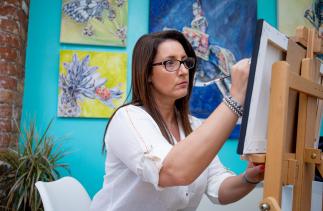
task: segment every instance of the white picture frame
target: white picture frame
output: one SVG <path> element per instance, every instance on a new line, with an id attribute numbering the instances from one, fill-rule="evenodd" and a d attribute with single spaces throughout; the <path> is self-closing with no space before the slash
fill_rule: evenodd
<path id="1" fill-rule="evenodd" d="M 244 107 L 244 113 L 242 119 L 239 141 L 237 150 L 238 154 L 243 154 L 266 153 L 267 138 L 268 120 L 269 105 L 272 64 L 278 61 L 285 59 L 288 43 L 288 37 L 273 27 L 263 20 L 258 20 L 257 24 L 255 42 L 251 62 L 249 78 Z"/>

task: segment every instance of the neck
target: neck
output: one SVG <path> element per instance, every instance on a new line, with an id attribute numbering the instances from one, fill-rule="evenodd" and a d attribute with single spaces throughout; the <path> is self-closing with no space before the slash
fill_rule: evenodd
<path id="1" fill-rule="evenodd" d="M 160 112 L 162 117 L 167 125 L 171 125 L 172 123 L 177 122 L 175 112 L 175 101 L 173 100 L 166 99 L 162 99 L 157 97 L 155 100 L 158 108 Z"/>

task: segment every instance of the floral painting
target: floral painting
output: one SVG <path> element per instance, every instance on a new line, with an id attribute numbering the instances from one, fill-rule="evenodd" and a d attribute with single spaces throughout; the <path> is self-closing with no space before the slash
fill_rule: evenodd
<path id="1" fill-rule="evenodd" d="M 179 0 L 175 1 L 169 0 L 150 0 L 150 7 L 149 30 L 152 32 L 173 29 L 181 31 L 193 47 L 198 58 L 197 62 L 197 66 L 190 103 L 191 114 L 202 119 L 207 118 L 222 101 L 223 97 L 229 93 L 231 85 L 231 68 L 234 63 L 243 58 L 251 57 L 254 38 L 257 15 L 257 0 L 250 0 L 246 1 L 236 0 L 214 0 L 210 1 L 206 0 Z M 239 138 L 239 124 L 237 126 L 229 138 Z"/>
<path id="2" fill-rule="evenodd" d="M 63 0 L 62 8 L 61 31 L 61 42 L 68 43 L 114 46 L 126 46 L 127 30 L 128 3 L 127 0 Z"/>
<path id="3" fill-rule="evenodd" d="M 123 53 L 97 52 L 91 51 L 61 50 L 60 55 L 59 78 L 58 109 L 58 116 L 63 117 L 87 117 L 106 118 L 110 117 L 116 108 L 124 103 L 126 96 L 126 73 L 127 55 Z"/>

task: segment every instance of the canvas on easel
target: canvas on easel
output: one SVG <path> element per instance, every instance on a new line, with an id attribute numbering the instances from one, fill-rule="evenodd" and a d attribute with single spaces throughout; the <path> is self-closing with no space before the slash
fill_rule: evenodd
<path id="1" fill-rule="evenodd" d="M 247 119 L 246 130 L 247 132 L 253 121 L 259 121 L 259 124 L 253 124 L 257 126 L 263 126 L 261 123 L 266 124 L 266 131 L 262 133 L 256 132 L 251 130 L 251 134 L 261 134 L 265 141 L 261 145 L 265 150 L 246 153 L 245 149 L 242 149 L 243 158 L 254 163 L 264 163 L 266 169 L 265 173 L 263 199 L 260 203 L 260 210 L 264 210 L 281 211 L 282 193 L 283 187 L 290 185 L 293 187 L 292 205 L 293 211 L 311 210 L 312 181 L 314 176 L 315 165 L 317 166 L 321 175 L 323 175 L 323 155 L 316 145 L 317 135 L 320 121 L 322 117 L 322 105 L 323 93 L 322 78 L 319 72 L 320 64 L 316 58 L 317 54 L 323 53 L 323 43 L 316 30 L 303 27 L 298 27 L 296 31 L 295 37 L 288 38 L 287 45 L 287 49 L 282 58 L 275 62 L 270 67 L 259 69 L 263 72 L 270 71 L 271 73 L 267 80 L 260 81 L 261 87 L 255 85 L 258 78 L 264 79 L 257 74 L 258 69 L 257 64 L 266 53 L 261 54 L 256 51 L 256 64 L 252 65 L 251 70 L 252 80 L 248 85 L 247 96 L 251 91 L 251 96 L 245 102 L 251 104 L 247 111 L 249 118 L 251 114 L 257 115 L 255 119 Z M 265 110 L 267 116 L 263 117 L 263 113 L 258 112 L 257 107 L 252 107 L 251 105 L 261 105 L 253 102 L 260 99 L 252 99 L 253 95 L 259 92 L 259 88 L 269 88 L 269 99 L 263 98 L 269 109 Z M 252 144 L 259 143 L 259 138 L 250 139 L 244 134 L 245 142 L 238 142 L 245 148 L 247 140 Z M 257 130 L 256 126 L 250 129 Z"/>
<path id="2" fill-rule="evenodd" d="M 288 38 L 283 34 L 263 20 L 258 20 L 256 30 L 255 43 L 251 60 L 251 64 L 244 109 L 241 127 L 238 148 L 238 154 L 261 153 L 265 153 L 266 151 L 268 118 L 269 102 L 270 89 L 271 71 L 271 67 L 274 62 L 285 59 L 288 43 Z"/>

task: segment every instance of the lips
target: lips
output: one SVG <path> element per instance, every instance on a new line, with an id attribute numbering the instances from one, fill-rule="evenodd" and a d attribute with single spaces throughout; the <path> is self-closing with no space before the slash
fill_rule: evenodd
<path id="1" fill-rule="evenodd" d="M 188 81 L 183 81 L 177 84 L 178 85 L 188 85 Z"/>
<path id="2" fill-rule="evenodd" d="M 178 88 L 182 89 L 183 88 L 187 89 L 188 87 L 188 81 L 183 81 L 179 83 L 175 86 Z"/>

